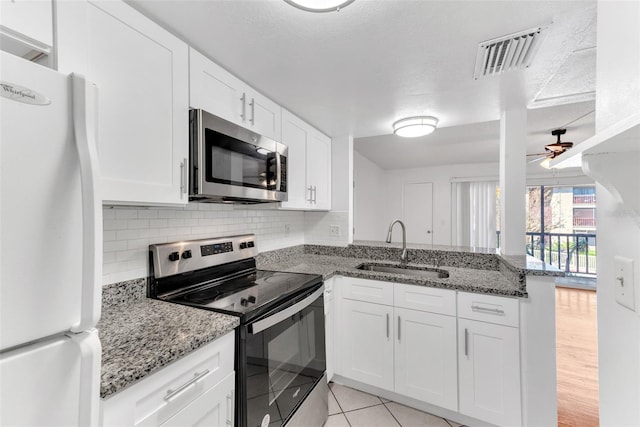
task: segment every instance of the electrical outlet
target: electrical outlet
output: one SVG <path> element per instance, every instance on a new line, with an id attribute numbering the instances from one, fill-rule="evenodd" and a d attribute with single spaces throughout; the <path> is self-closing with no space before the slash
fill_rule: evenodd
<path id="1" fill-rule="evenodd" d="M 338 225 L 330 225 L 329 229 L 331 237 L 332 236 L 336 236 L 336 237 L 340 236 L 340 226 Z"/>
<path id="2" fill-rule="evenodd" d="M 620 304 L 634 311 L 635 311 L 634 289 L 633 266 L 633 260 L 631 259 L 619 256 L 614 256 L 614 280 L 616 297 L 616 301 Z"/>

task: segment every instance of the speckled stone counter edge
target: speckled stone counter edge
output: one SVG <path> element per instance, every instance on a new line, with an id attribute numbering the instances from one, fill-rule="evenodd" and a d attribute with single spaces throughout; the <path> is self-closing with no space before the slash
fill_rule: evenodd
<path id="1" fill-rule="evenodd" d="M 105 310 L 117 305 L 131 303 L 146 298 L 147 280 L 146 278 L 140 278 L 111 284 L 103 286 L 102 291 L 102 309 Z"/>
<path id="2" fill-rule="evenodd" d="M 103 287 L 103 303 L 102 318 L 97 326 L 102 346 L 102 356 L 100 394 L 101 398 L 107 398 L 155 372 L 170 363 L 179 359 L 235 329 L 240 324 L 237 317 L 146 298 L 146 277 L 112 284 Z"/>
<path id="3" fill-rule="evenodd" d="M 507 275 L 513 276 L 514 280 L 523 281 L 526 275 L 539 276 L 564 277 L 566 273 L 529 256 L 504 256 L 492 253 L 487 250 L 475 251 L 470 249 L 442 246 L 434 246 L 434 249 L 427 249 L 425 245 L 420 245 L 424 247 L 408 248 L 409 261 L 421 264 L 433 264 L 437 261 L 438 265 L 466 268 L 499 271 Z M 368 246 L 361 243 L 344 247 L 316 245 L 301 245 L 260 253 L 257 258 L 264 263 L 277 262 L 300 253 L 378 260 L 399 260 L 402 249 L 396 245 L 384 246 L 380 245 Z"/>

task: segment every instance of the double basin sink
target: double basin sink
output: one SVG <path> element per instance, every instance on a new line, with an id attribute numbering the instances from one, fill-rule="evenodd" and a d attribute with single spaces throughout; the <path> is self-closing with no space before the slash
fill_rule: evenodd
<path id="1" fill-rule="evenodd" d="M 445 270 L 415 267 L 382 265 L 378 264 L 365 263 L 357 267 L 357 269 L 367 271 L 389 273 L 400 274 L 432 279 L 441 279 L 449 277 L 449 272 Z"/>

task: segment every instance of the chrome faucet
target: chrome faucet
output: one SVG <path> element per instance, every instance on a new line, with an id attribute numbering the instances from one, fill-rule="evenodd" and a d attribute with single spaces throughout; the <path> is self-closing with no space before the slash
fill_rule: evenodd
<path id="1" fill-rule="evenodd" d="M 400 258 L 401 264 L 406 265 L 408 262 L 408 255 L 406 245 L 406 231 L 404 223 L 401 220 L 397 219 L 390 224 L 386 240 L 387 243 L 391 243 L 393 226 L 397 223 L 399 223 L 402 229 L 402 252 Z"/>

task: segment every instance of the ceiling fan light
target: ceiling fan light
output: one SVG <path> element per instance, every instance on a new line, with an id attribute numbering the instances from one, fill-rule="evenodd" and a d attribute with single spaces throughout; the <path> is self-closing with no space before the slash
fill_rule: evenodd
<path id="1" fill-rule="evenodd" d="M 339 11 L 356 0 L 287 0 L 283 0 L 293 6 L 297 8 L 305 11 L 321 13 L 326 12 Z"/>
<path id="2" fill-rule="evenodd" d="M 552 157 L 547 157 L 542 161 L 540 162 L 540 166 L 546 169 L 550 169 L 550 162 L 552 159 Z"/>
<path id="3" fill-rule="evenodd" d="M 411 117 L 399 120 L 393 123 L 393 130 L 394 134 L 403 137 L 418 137 L 427 135 L 435 131 L 439 120 L 435 117 L 429 116 L 418 116 L 416 117 Z"/>

